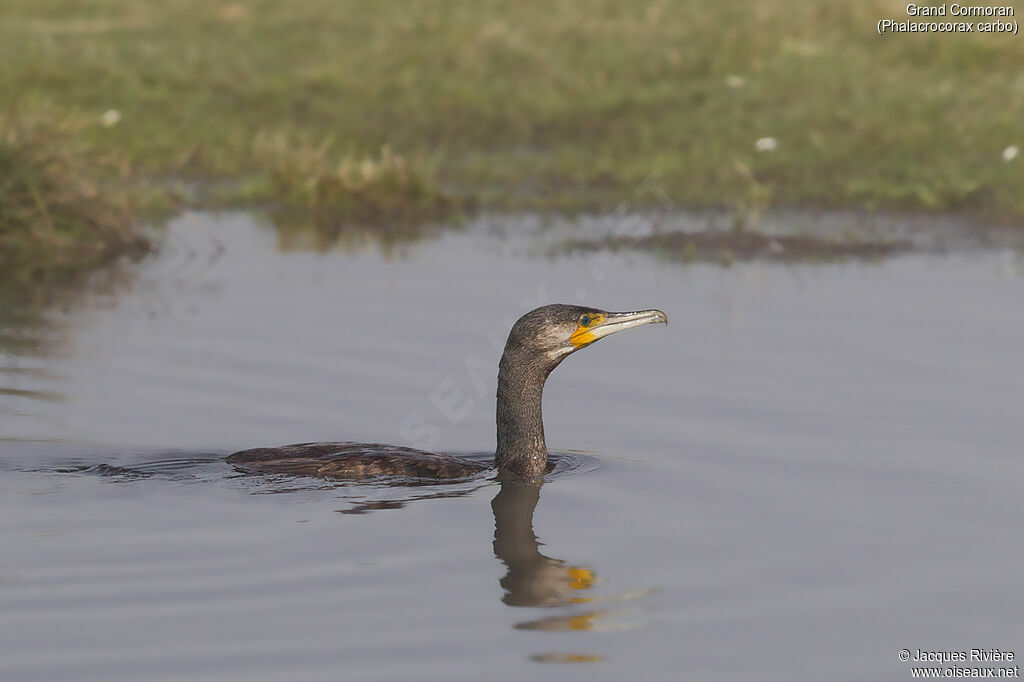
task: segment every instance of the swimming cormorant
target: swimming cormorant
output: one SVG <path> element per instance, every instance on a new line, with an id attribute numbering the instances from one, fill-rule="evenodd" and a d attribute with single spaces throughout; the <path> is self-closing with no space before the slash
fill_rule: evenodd
<path id="1" fill-rule="evenodd" d="M 567 356 L 599 339 L 617 332 L 652 323 L 668 323 L 665 313 L 656 309 L 617 313 L 573 305 L 551 304 L 536 309 L 522 316 L 512 327 L 499 365 L 496 414 L 497 442 L 494 464 L 502 471 L 529 478 L 544 475 L 548 464 L 542 417 L 542 393 L 547 376 Z M 228 457 L 228 462 L 243 470 L 258 473 L 283 473 L 331 478 L 356 479 L 389 475 L 431 479 L 454 479 L 470 477 L 490 467 L 486 464 L 473 460 L 390 445 L 337 442 L 333 443 L 305 443 L 272 448 L 259 448 L 238 452 Z"/>

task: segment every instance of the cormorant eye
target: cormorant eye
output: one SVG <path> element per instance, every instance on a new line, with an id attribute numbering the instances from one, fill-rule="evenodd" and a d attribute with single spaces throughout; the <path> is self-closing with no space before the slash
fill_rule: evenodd
<path id="1" fill-rule="evenodd" d="M 579 319 L 579 325 L 585 328 L 590 326 L 591 322 L 591 317 L 587 314 L 582 314 Z"/>

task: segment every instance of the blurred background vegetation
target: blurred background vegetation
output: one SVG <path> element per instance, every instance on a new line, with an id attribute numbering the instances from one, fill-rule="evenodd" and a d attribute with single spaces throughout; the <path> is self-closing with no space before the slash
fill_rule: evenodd
<path id="1" fill-rule="evenodd" d="M 653 172 L 674 203 L 682 207 L 821 206 L 872 210 L 961 211 L 1016 224 L 1024 215 L 1024 160 L 1015 156 L 1024 141 L 1024 40 L 1008 34 L 877 35 L 874 22 L 883 17 L 906 19 L 904 2 L 809 0 L 509 2 L 469 1 L 370 3 L 347 0 L 174 0 L 4 0 L 0 13 L 0 263 L 81 262 L 148 245 L 141 227 L 181 207 L 262 206 L 291 216 L 308 214 L 329 225 L 352 221 L 386 230 L 478 210 L 604 210 L 624 200 L 656 202 L 632 191 Z"/>

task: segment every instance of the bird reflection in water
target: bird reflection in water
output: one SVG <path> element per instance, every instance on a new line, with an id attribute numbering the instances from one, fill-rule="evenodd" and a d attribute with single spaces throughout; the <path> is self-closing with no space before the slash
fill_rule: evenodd
<path id="1" fill-rule="evenodd" d="M 495 533 L 493 546 L 496 557 L 504 563 L 508 570 L 500 582 L 504 592 L 503 602 L 510 606 L 544 607 L 586 603 L 588 599 L 586 593 L 597 581 L 592 569 L 576 566 L 569 566 L 562 560 L 550 558 L 540 553 L 538 540 L 533 530 L 533 514 L 540 495 L 541 484 L 533 481 L 503 481 L 491 505 L 495 520 Z M 590 629 L 585 627 L 568 627 L 562 629 Z"/>
<path id="2" fill-rule="evenodd" d="M 533 515 L 540 496 L 542 481 L 524 479 L 500 477 L 501 487 L 491 504 L 495 522 L 493 549 L 496 557 L 506 566 L 507 572 L 499 581 L 504 591 L 502 602 L 513 607 L 561 607 L 570 611 L 515 624 L 517 630 L 552 631 L 599 631 L 634 628 L 637 624 L 623 623 L 611 624 L 608 620 L 623 615 L 624 609 L 575 608 L 599 603 L 618 602 L 649 594 L 643 591 L 608 597 L 593 596 L 590 591 L 599 580 L 592 568 L 570 565 L 562 560 L 549 557 L 540 552 L 540 544 L 533 530 Z M 602 655 L 585 653 L 546 653 L 531 656 L 531 660 L 542 662 L 593 662 L 603 660 Z"/>

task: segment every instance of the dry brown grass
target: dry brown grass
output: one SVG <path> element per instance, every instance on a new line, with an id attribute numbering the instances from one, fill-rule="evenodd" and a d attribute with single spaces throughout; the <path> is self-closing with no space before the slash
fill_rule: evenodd
<path id="1" fill-rule="evenodd" d="M 9 269 L 27 261 L 62 262 L 92 261 L 114 252 L 146 250 L 150 245 L 136 218 L 137 198 L 125 185 L 126 166 L 114 157 L 83 153 L 75 144 L 75 135 L 80 124 L 68 121 L 58 125 L 16 122 L 8 118 L 0 121 L 0 258 Z"/>
<path id="2" fill-rule="evenodd" d="M 330 141 L 317 145 L 292 141 L 285 134 L 257 136 L 254 147 L 256 162 L 266 170 L 270 187 L 261 188 L 259 193 L 274 197 L 279 203 L 294 207 L 301 207 L 314 214 L 333 221 L 363 224 L 428 221 L 449 214 L 457 203 L 441 191 L 435 182 L 431 167 L 421 160 L 411 160 L 394 152 L 386 144 L 376 156 L 333 158 Z"/>

